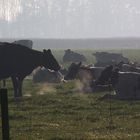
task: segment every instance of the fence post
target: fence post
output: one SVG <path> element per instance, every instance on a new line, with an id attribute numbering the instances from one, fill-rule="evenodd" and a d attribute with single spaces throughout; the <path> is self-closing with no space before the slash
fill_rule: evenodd
<path id="1" fill-rule="evenodd" d="M 3 88 L 1 89 L 0 90 L 0 95 L 1 109 L 2 124 L 2 140 L 9 140 L 9 122 L 8 107 L 8 100 L 7 89 Z"/>

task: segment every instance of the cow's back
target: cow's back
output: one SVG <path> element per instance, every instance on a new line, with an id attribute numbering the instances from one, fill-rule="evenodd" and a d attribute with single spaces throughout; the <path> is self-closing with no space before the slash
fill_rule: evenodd
<path id="1" fill-rule="evenodd" d="M 29 66 L 32 66 L 32 61 L 33 63 L 32 57 L 35 53 L 35 51 L 21 45 L 7 43 L 3 43 L 5 44 L 0 45 L 0 79 L 3 78 L 9 77 L 10 76 L 16 73 L 18 73 L 16 74 L 20 73 L 24 72 L 27 73 L 27 71 L 28 71 L 32 72 L 31 71 L 32 68 Z"/>
<path id="2" fill-rule="evenodd" d="M 4 62 L 5 65 L 5 63 L 9 65 L 11 63 L 9 62 L 15 61 L 17 64 L 17 62 L 21 63 L 21 62 L 26 60 L 28 56 L 29 57 L 32 53 L 33 51 L 30 49 L 26 47 L 19 45 L 11 45 L 5 44 L 7 45 L 1 45 L 0 48 L 0 67 L 2 67 Z"/>

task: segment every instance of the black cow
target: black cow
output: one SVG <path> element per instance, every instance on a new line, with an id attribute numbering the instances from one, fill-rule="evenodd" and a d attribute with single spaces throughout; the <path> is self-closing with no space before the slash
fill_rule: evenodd
<path id="1" fill-rule="evenodd" d="M 128 58 L 124 57 L 122 54 L 116 53 L 101 52 L 97 52 L 92 54 L 96 57 L 97 64 L 96 62 L 95 66 L 100 66 L 104 67 L 108 65 L 116 65 L 114 64 L 118 63 L 122 61 L 126 63 L 130 62 L 129 61 Z"/>
<path id="2" fill-rule="evenodd" d="M 80 62 L 78 63 L 72 63 L 68 69 L 68 73 L 65 75 L 64 79 L 66 80 L 70 80 L 78 78 L 79 79 L 82 81 L 85 79 L 87 79 L 86 81 L 96 80 L 100 75 L 102 71 L 104 68 L 105 67 L 91 67 L 82 65 L 82 63 Z"/>
<path id="3" fill-rule="evenodd" d="M 104 85 L 109 84 L 111 75 L 112 75 L 113 67 L 112 65 L 108 66 L 101 72 L 101 73 L 99 77 L 96 81 L 97 84 L 100 85 Z"/>
<path id="4" fill-rule="evenodd" d="M 17 44 L 28 47 L 28 48 L 32 49 L 33 43 L 33 41 L 31 40 L 18 40 L 11 43 L 16 44 Z M 6 87 L 6 79 L 3 80 L 3 85 L 1 86 Z M 2 43 L 7 43 L 5 42 L 0 42 L 0 45 L 2 45 Z"/>
<path id="5" fill-rule="evenodd" d="M 136 72 L 140 73 L 140 67 L 139 67 L 134 63 L 127 63 L 127 64 L 123 62 L 120 62 L 120 63 L 116 65 L 120 70 L 120 71 L 125 72 Z"/>
<path id="6" fill-rule="evenodd" d="M 4 79 L 10 77 L 12 78 L 12 80 L 14 88 L 14 95 L 15 97 L 19 97 L 22 96 L 22 83 L 24 78 L 32 72 L 35 68 L 39 66 L 43 66 L 47 68 L 52 70 L 57 71 L 60 69 L 60 66 L 52 54 L 50 48 L 49 50 L 45 50 L 44 48 L 43 52 L 37 51 L 38 50 L 33 50 L 24 46 L 18 44 L 6 43 L 2 43 L 0 46 L 0 79 Z"/>
<path id="7" fill-rule="evenodd" d="M 79 70 L 81 66 L 82 63 L 80 62 L 78 63 L 71 63 L 71 64 L 68 69 L 68 71 L 64 78 L 66 80 L 72 80 L 76 78 Z"/>
<path id="8" fill-rule="evenodd" d="M 134 72 L 120 72 L 118 68 L 115 69 L 114 70 L 112 66 L 108 66 L 110 67 L 105 68 L 103 72 L 102 71 L 101 75 L 97 81 L 96 84 L 100 85 L 111 84 L 113 88 L 114 89 L 116 94 L 116 98 L 123 99 L 140 99 L 140 73 Z"/>
<path id="9" fill-rule="evenodd" d="M 28 39 L 24 40 L 18 40 L 13 42 L 13 44 L 17 44 L 25 46 L 31 49 L 32 49 L 33 43 L 33 41 L 31 40 L 26 40 Z"/>
<path id="10" fill-rule="evenodd" d="M 77 62 L 81 61 L 85 62 L 86 60 L 85 56 L 76 52 L 72 51 L 70 50 L 72 49 L 69 49 L 65 50 L 65 53 L 63 57 L 63 62 Z"/>
<path id="11" fill-rule="evenodd" d="M 80 61 L 79 63 L 75 64 L 77 63 L 72 63 L 68 69 L 68 73 L 65 75 L 64 79 L 67 80 L 79 79 L 83 86 L 83 89 L 81 90 L 88 91 L 95 91 L 95 86 L 94 81 L 99 77 L 101 73 L 104 69 L 103 67 L 92 67 L 81 65 L 82 64 Z"/>

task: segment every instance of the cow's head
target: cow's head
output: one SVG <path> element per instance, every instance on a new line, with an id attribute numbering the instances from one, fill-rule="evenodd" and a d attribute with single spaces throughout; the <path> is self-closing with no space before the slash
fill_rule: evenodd
<path id="1" fill-rule="evenodd" d="M 80 61 L 78 64 L 74 63 L 72 63 L 68 69 L 68 73 L 67 74 L 64 78 L 66 80 L 70 80 L 75 79 L 78 72 L 82 63 Z"/>
<path id="2" fill-rule="evenodd" d="M 96 80 L 96 84 L 99 85 L 104 85 L 110 81 L 108 80 L 110 80 L 112 75 L 113 67 L 112 65 L 108 66 L 107 66 L 101 73 L 100 77 Z"/>
<path id="3" fill-rule="evenodd" d="M 60 70 L 60 68 L 61 68 L 59 64 L 53 55 L 50 49 L 46 50 L 44 48 L 43 53 L 43 66 L 48 69 L 56 71 Z"/>
<path id="4" fill-rule="evenodd" d="M 97 86 L 98 85 L 113 84 L 111 85 L 114 86 L 118 83 L 119 75 L 119 69 L 117 68 L 113 69 L 113 66 L 109 66 L 105 68 L 102 72 L 100 76 L 96 82 Z"/>

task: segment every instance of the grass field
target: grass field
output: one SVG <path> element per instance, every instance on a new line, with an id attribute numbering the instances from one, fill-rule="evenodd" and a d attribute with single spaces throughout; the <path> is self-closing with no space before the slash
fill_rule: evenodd
<path id="1" fill-rule="evenodd" d="M 99 100 L 102 96 L 109 92 L 109 91 L 98 93 L 82 93 L 77 91 L 77 81 L 70 81 L 66 83 L 50 84 L 39 84 L 33 83 L 31 79 L 25 79 L 23 86 L 23 97 L 21 101 L 17 102 L 14 102 L 12 85 L 10 80 L 7 80 L 9 107 L 10 130 L 10 134 L 11 140 L 140 140 L 140 101 L 133 101 L 109 100 Z M 134 59 L 139 59 L 138 51 L 135 52 L 134 56 L 131 50 L 130 54 L 126 53 L 130 57 Z M 55 55 L 61 62 L 61 55 L 62 51 L 61 50 Z M 90 51 L 86 52 L 87 56 L 92 52 Z M 1 131 L 0 133 L 0 139 L 1 137 Z"/>

